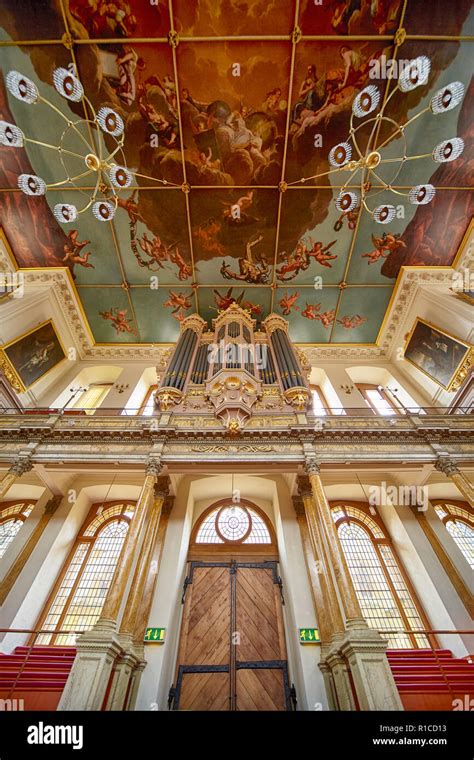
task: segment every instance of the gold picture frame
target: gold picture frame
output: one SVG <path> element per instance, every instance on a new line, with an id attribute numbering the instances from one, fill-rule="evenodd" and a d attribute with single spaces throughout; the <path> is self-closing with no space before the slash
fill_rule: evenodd
<path id="1" fill-rule="evenodd" d="M 23 393 L 48 374 L 60 364 L 67 359 L 67 353 L 54 325 L 53 320 L 49 319 L 30 329 L 14 339 L 0 346 L 0 368 L 14 391 L 18 393 Z M 34 342 L 34 336 L 44 341 L 49 338 L 49 342 L 42 347 L 37 345 L 36 352 L 33 352 Z M 31 336 L 32 338 L 30 346 L 26 343 L 24 347 L 24 353 L 21 357 L 21 343 Z M 18 359 L 25 360 L 22 365 L 18 366 Z M 39 372 L 43 366 L 47 367 L 46 371 Z M 11 350 L 16 347 L 18 351 Z M 28 350 L 30 354 L 28 359 Z"/>
<path id="2" fill-rule="evenodd" d="M 410 331 L 407 335 L 404 348 L 404 358 L 420 371 L 447 391 L 454 391 L 458 389 L 472 367 L 474 354 L 472 345 L 441 329 L 435 325 L 417 316 Z M 421 361 L 416 361 L 408 355 L 410 350 L 414 351 L 422 338 L 426 338 L 423 343 L 426 348 L 426 362 L 424 367 Z M 442 367 L 442 362 L 438 361 L 438 365 L 430 372 L 426 367 L 430 358 L 434 364 L 438 358 L 445 360 L 450 357 L 455 360 L 455 365 L 450 368 L 446 366 Z M 445 339 L 443 345 L 435 345 L 435 334 Z M 464 351 L 455 351 L 458 346 L 464 347 Z M 424 326 L 421 330 L 417 330 L 420 326 Z M 434 372 L 435 368 L 438 372 L 437 376 Z"/>

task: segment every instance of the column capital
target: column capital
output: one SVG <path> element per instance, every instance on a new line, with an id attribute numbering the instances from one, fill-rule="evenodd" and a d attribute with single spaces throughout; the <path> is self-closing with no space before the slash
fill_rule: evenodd
<path id="1" fill-rule="evenodd" d="M 312 490 L 310 481 L 308 475 L 298 475 L 297 479 L 297 483 L 298 495 L 301 497 L 312 496 Z"/>
<path id="2" fill-rule="evenodd" d="M 149 456 L 147 462 L 145 471 L 147 476 L 151 475 L 157 478 L 159 475 L 163 467 L 160 457 Z"/>
<path id="3" fill-rule="evenodd" d="M 447 476 L 451 476 L 455 474 L 459 473 L 459 469 L 456 463 L 448 456 L 439 457 L 435 464 L 435 469 L 441 472 Z"/>
<path id="4" fill-rule="evenodd" d="M 50 516 L 54 514 L 59 506 L 63 498 L 63 495 L 55 495 L 49 499 L 44 508 L 44 514 Z"/>
<path id="5" fill-rule="evenodd" d="M 154 498 L 161 498 L 165 499 L 169 495 L 170 485 L 170 480 L 169 476 L 158 476 L 156 482 L 154 486 Z"/>
<path id="6" fill-rule="evenodd" d="M 19 456 L 11 466 L 9 472 L 16 475 L 20 477 L 28 471 L 32 470 L 33 466 L 30 455 L 25 456 Z"/>
<path id="7" fill-rule="evenodd" d="M 309 475 L 318 474 L 320 473 L 320 462 L 316 459 L 315 455 L 306 455 L 304 468 L 306 473 Z"/>

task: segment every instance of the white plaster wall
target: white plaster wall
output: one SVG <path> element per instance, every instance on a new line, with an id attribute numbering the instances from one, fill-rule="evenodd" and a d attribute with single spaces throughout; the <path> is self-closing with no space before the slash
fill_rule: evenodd
<path id="1" fill-rule="evenodd" d="M 408 506 L 394 506 L 390 501 L 386 504 L 378 507 L 378 512 L 393 543 L 397 554 L 422 604 L 426 616 L 433 630 L 468 630 L 472 628 L 472 623 L 465 608 L 418 522 Z M 345 498 L 354 500 L 367 501 L 362 494 L 368 494 L 371 485 L 376 484 L 380 486 L 381 479 L 386 479 L 390 483 L 390 474 L 383 478 L 367 477 L 351 484 L 346 483 L 342 487 L 336 484 L 324 485 L 328 500 L 341 500 Z M 438 635 L 441 646 L 452 650 L 455 656 L 465 656 L 468 652 L 469 640 L 458 635 Z"/>
<path id="2" fill-rule="evenodd" d="M 323 678 L 317 666 L 319 659 L 319 647 L 303 647 L 298 643 L 297 627 L 317 626 L 298 525 L 284 478 L 263 478 L 235 475 L 233 481 L 231 474 L 209 477 L 188 477 L 181 479 L 169 523 L 150 617 L 149 626 L 167 627 L 166 643 L 162 645 L 145 645 L 145 654 L 148 665 L 143 673 L 137 699 L 136 710 L 167 709 L 168 690 L 174 681 L 182 611 L 181 598 L 186 569 L 186 559 L 192 526 L 206 508 L 219 499 L 230 496 L 232 487 L 241 491 L 241 497 L 252 501 L 264 511 L 275 526 L 279 548 L 280 566 L 285 598 L 284 615 L 290 674 L 290 678 L 296 686 L 300 710 L 315 709 L 316 702 L 326 709 L 327 703 Z"/>
<path id="3" fill-rule="evenodd" d="M 140 486 L 128 484 L 125 480 L 111 486 L 108 478 L 96 479 L 80 476 L 71 482 L 71 487 L 47 525 L 41 537 L 8 596 L 2 608 L 1 627 L 34 629 L 45 604 L 91 506 L 95 502 L 125 499 L 136 500 L 140 490 Z M 11 651 L 15 646 L 26 643 L 29 634 L 7 634 L 0 645 L 0 651 Z"/>

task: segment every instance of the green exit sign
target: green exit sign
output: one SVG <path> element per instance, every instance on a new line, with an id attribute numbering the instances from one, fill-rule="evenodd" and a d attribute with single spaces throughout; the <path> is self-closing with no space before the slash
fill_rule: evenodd
<path id="1" fill-rule="evenodd" d="M 319 629 L 315 628 L 299 628 L 299 638 L 300 644 L 311 644 L 320 643 Z"/>
<path id="2" fill-rule="evenodd" d="M 149 627 L 151 628 L 147 628 L 144 637 L 144 642 L 153 643 L 164 643 L 166 628 Z"/>

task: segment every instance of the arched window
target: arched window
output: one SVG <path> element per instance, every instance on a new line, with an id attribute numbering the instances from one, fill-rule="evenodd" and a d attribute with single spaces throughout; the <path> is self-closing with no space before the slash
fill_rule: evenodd
<path id="1" fill-rule="evenodd" d="M 0 559 L 2 558 L 11 542 L 13 541 L 24 522 L 34 508 L 35 501 L 28 501 L 26 502 L 6 502 L 0 504 Z"/>
<path id="2" fill-rule="evenodd" d="M 465 502 L 438 500 L 432 502 L 437 514 L 444 524 L 473 570 L 474 568 L 474 510 Z"/>
<path id="3" fill-rule="evenodd" d="M 144 416 L 152 416 L 157 410 L 155 403 L 155 393 L 157 389 L 157 384 L 150 386 L 146 393 L 139 410 L 137 414 Z"/>
<path id="4" fill-rule="evenodd" d="M 252 547 L 259 546 L 259 554 L 263 549 L 275 552 L 276 542 L 273 528 L 263 511 L 251 502 L 242 499 L 237 503 L 233 503 L 231 499 L 224 499 L 210 506 L 201 516 L 196 523 L 192 532 L 191 545 L 197 549 L 211 546 L 218 550 L 225 552 L 236 548 L 240 551 L 252 551 Z"/>
<path id="5" fill-rule="evenodd" d="M 67 559 L 36 628 L 54 631 L 84 631 L 90 629 L 97 621 L 102 610 L 135 507 L 133 503 L 110 503 L 103 504 L 94 504 Z M 54 635 L 43 634 L 37 640 L 38 644 L 72 645 L 75 641 L 75 636 L 66 634 Z"/>
<path id="6" fill-rule="evenodd" d="M 399 414 L 399 411 L 389 394 L 381 386 L 358 383 L 357 387 L 367 404 L 372 410 L 376 414 L 383 416 L 389 416 Z"/>
<path id="7" fill-rule="evenodd" d="M 333 518 L 336 524 L 339 536 L 362 612 L 369 626 L 379 630 L 392 648 L 409 648 L 430 646 L 426 636 L 410 632 L 422 629 L 428 629 L 428 625 L 418 602 L 379 517 L 371 514 L 366 504 L 340 503 L 331 505 Z"/>

